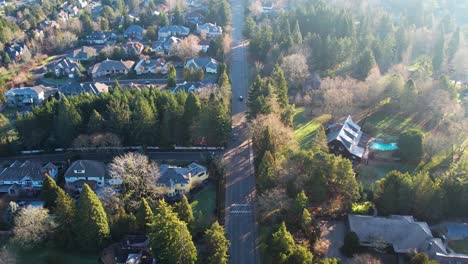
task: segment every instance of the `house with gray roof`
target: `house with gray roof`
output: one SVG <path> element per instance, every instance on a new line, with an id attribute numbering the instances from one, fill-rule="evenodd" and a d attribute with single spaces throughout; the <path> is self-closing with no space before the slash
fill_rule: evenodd
<path id="1" fill-rule="evenodd" d="M 103 83 L 96 82 L 94 83 L 69 83 L 64 85 L 59 88 L 59 92 L 64 95 L 68 97 L 71 96 L 75 96 L 83 94 L 94 95 L 98 95 L 102 93 L 107 93 L 108 91 L 108 87 L 107 85 Z"/>
<path id="2" fill-rule="evenodd" d="M 87 36 L 86 36 L 85 40 L 88 44 L 95 45 L 100 45 L 105 44 L 111 41 L 116 39 L 117 36 L 113 33 L 112 32 L 94 31 L 94 32 Z"/>
<path id="3" fill-rule="evenodd" d="M 95 189 L 98 187 L 104 187 L 105 183 L 105 178 L 107 174 L 107 169 L 104 163 L 96 161 L 90 160 L 77 160 L 72 163 L 67 170 L 64 175 L 66 186 L 68 190 L 77 191 L 81 192 L 81 191 L 85 182 L 93 189 Z"/>
<path id="4" fill-rule="evenodd" d="M 12 196 L 16 196 L 24 192 L 35 192 L 39 191 L 43 184 L 46 174 L 56 180 L 58 172 L 58 167 L 51 163 L 50 162 L 44 165 L 37 162 L 27 160 L 23 162 L 15 161 L 9 166 L 3 169 L 0 173 L 0 193 L 7 193 Z"/>
<path id="5" fill-rule="evenodd" d="M 436 260 L 440 263 L 468 263 L 468 255 L 461 254 L 457 254 L 451 251 L 440 238 L 434 238 L 430 229 L 427 223 L 415 221 L 412 216 L 392 215 L 389 217 L 378 217 L 359 215 L 348 215 L 349 230 L 355 232 L 358 237 L 361 246 L 375 248 L 381 248 L 386 246 L 390 246 L 396 254 L 406 254 L 416 252 L 421 252 L 425 253 L 431 258 Z"/>
<path id="6" fill-rule="evenodd" d="M 352 121 L 351 116 L 349 116 L 345 119 L 336 124 L 331 125 L 327 129 L 327 142 L 331 153 L 342 156 L 357 162 L 360 162 L 362 158 L 365 151 L 365 147 L 366 143 L 362 139 L 363 133 L 358 125 Z"/>
<path id="7" fill-rule="evenodd" d="M 176 197 L 176 196 L 188 193 L 193 188 L 203 183 L 208 177 L 207 168 L 201 165 L 195 163 L 191 163 L 186 167 L 179 167 L 166 164 L 159 165 L 160 175 L 156 182 L 156 186 L 161 189 L 166 196 L 171 197 Z"/>
<path id="8" fill-rule="evenodd" d="M 79 64 L 77 62 L 67 58 L 63 58 L 53 65 L 53 71 L 55 76 L 59 78 L 62 77 L 70 78 L 70 79 L 78 77 L 81 75 L 80 70 Z"/>
<path id="9" fill-rule="evenodd" d="M 208 57 L 197 57 L 199 58 L 194 58 L 187 61 L 185 67 L 189 68 L 202 69 L 207 73 L 217 74 L 217 72 L 219 64 L 215 59 Z"/>
<path id="10" fill-rule="evenodd" d="M 215 25 L 217 24 L 210 23 L 206 23 L 201 25 L 198 24 L 196 25 L 197 33 L 201 35 L 204 34 L 205 34 L 207 38 L 217 38 L 222 36 L 223 31 L 222 27 Z"/>
<path id="11" fill-rule="evenodd" d="M 83 61 L 90 61 L 95 60 L 97 55 L 97 51 L 95 48 L 86 46 L 81 46 L 83 47 L 78 48 L 67 54 L 67 58 L 78 62 Z"/>
<path id="12" fill-rule="evenodd" d="M 89 68 L 88 73 L 90 75 L 94 78 L 96 78 L 106 76 L 110 76 L 122 74 L 128 74 L 128 73 L 132 68 L 135 63 L 134 61 L 125 61 L 121 60 L 119 61 L 106 59 L 106 60 L 96 64 L 93 66 Z"/>
<path id="13" fill-rule="evenodd" d="M 173 89 L 173 93 L 176 93 L 180 91 L 183 91 L 187 93 L 192 92 L 198 92 L 201 87 L 203 87 L 203 83 L 201 82 L 184 82 L 180 84 L 179 84 Z"/>
<path id="14" fill-rule="evenodd" d="M 36 105 L 40 104 L 54 94 L 57 91 L 53 88 L 42 85 L 38 85 L 31 87 L 13 88 L 6 92 L 5 96 L 7 100 L 8 106 L 13 107 L 21 107 L 27 105 Z"/>
<path id="15" fill-rule="evenodd" d="M 147 58 L 143 58 L 136 64 L 135 69 L 136 74 L 139 75 L 148 73 L 159 74 L 166 74 L 168 69 L 166 62 L 164 58 L 152 59 Z"/>
<path id="16" fill-rule="evenodd" d="M 170 26 L 161 27 L 158 31 L 158 39 L 162 40 L 166 40 L 167 38 L 171 36 L 182 37 L 187 37 L 190 33 L 190 29 L 186 27 L 177 25 L 168 25 Z"/>
<path id="17" fill-rule="evenodd" d="M 130 25 L 124 32 L 124 36 L 125 38 L 129 38 L 139 40 L 141 41 L 143 39 L 144 31 L 143 27 L 142 27 L 138 25 Z"/>

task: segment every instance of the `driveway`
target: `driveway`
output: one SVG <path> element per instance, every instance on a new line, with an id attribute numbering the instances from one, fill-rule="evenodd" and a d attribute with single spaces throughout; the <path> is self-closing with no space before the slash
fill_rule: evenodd
<path id="1" fill-rule="evenodd" d="M 340 250 L 343 244 L 344 238 L 347 231 L 347 227 L 343 221 L 322 221 L 320 224 L 321 235 L 320 239 L 328 242 L 328 249 L 326 250 L 325 257 L 328 258 L 337 258 L 341 260 L 340 264 L 346 264 L 350 260 L 342 254 Z"/>

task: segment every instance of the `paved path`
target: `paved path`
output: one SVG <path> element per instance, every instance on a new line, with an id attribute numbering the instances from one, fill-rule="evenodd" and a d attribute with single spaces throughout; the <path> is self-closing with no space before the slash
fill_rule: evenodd
<path id="1" fill-rule="evenodd" d="M 226 217 L 225 226 L 228 238 L 231 242 L 230 253 L 230 263 L 235 264 L 242 264 L 259 263 L 257 244 L 256 226 L 253 199 L 255 195 L 255 180 L 252 161 L 253 161 L 251 142 L 245 132 L 245 113 L 247 109 L 245 101 L 247 99 L 248 85 L 247 56 L 246 58 L 247 47 L 242 32 L 244 20 L 245 1 L 241 0 L 231 0 L 233 30 L 232 35 L 233 38 L 230 65 L 230 77 L 232 84 L 232 111 L 233 133 L 238 135 L 238 139 L 233 143 L 230 149 L 225 153 L 225 159 L 228 168 L 226 177 Z M 238 97 L 243 95 L 244 101 L 239 101 Z"/>

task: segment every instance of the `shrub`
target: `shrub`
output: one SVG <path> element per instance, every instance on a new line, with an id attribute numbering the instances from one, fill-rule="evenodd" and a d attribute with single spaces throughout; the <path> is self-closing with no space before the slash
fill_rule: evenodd
<path id="1" fill-rule="evenodd" d="M 373 205 L 371 202 L 367 201 L 366 202 L 358 203 L 353 203 L 352 206 L 352 214 L 364 215 L 368 215 L 370 214 L 372 209 L 373 209 Z"/>

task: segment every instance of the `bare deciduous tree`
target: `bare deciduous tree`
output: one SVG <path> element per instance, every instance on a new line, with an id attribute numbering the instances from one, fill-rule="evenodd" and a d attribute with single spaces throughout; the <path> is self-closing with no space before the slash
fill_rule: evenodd
<path id="1" fill-rule="evenodd" d="M 56 223 L 53 222 L 52 218 L 48 215 L 48 210 L 40 207 L 26 207 L 21 210 L 15 219 L 15 224 L 13 230 L 14 236 L 13 241 L 22 247 L 27 248 L 31 248 L 43 243 L 46 239 L 50 237 L 56 227 Z"/>
<path id="2" fill-rule="evenodd" d="M 286 127 L 280 120 L 277 116 L 272 114 L 273 115 L 259 115 L 256 119 L 252 121 L 249 127 L 249 131 L 254 143 L 254 150 L 259 148 L 255 145 L 260 143 L 264 133 L 263 133 L 266 127 L 269 127 L 272 134 L 271 138 L 273 147 L 278 151 L 284 147 L 288 146 L 288 148 L 293 150 L 298 148 L 298 144 L 294 136 L 294 133 L 290 127 Z"/>
<path id="3" fill-rule="evenodd" d="M 125 205 L 131 210 L 137 209 L 142 198 L 154 201 L 162 195 L 161 191 L 156 186 L 156 182 L 159 177 L 159 170 L 156 163 L 148 159 L 148 157 L 142 154 L 130 152 L 114 158 L 110 166 L 110 175 L 115 179 L 122 180 L 123 184 L 122 185 Z"/>
<path id="4" fill-rule="evenodd" d="M 283 62 L 281 64 L 281 68 L 282 68 L 287 79 L 291 87 L 300 88 L 310 75 L 309 68 L 307 62 L 307 58 L 306 54 L 302 53 L 296 53 L 290 55 L 283 58 Z"/>
<path id="5" fill-rule="evenodd" d="M 258 196 L 257 201 L 257 208 L 260 221 L 275 221 L 275 218 L 279 216 L 282 212 L 284 210 L 290 207 L 292 203 L 292 201 L 287 195 L 285 190 L 281 188 L 276 188 L 266 193 Z"/>
<path id="6" fill-rule="evenodd" d="M 193 35 L 189 35 L 189 36 L 181 41 L 178 45 L 174 45 L 171 49 L 170 53 L 174 55 L 179 57 L 184 60 L 186 59 L 195 57 L 200 51 L 200 46 L 199 44 L 200 40 L 197 36 Z"/>
<path id="7" fill-rule="evenodd" d="M 380 264 L 381 262 L 380 260 L 368 254 L 362 254 L 358 255 L 355 255 L 349 262 L 349 264 Z"/>

